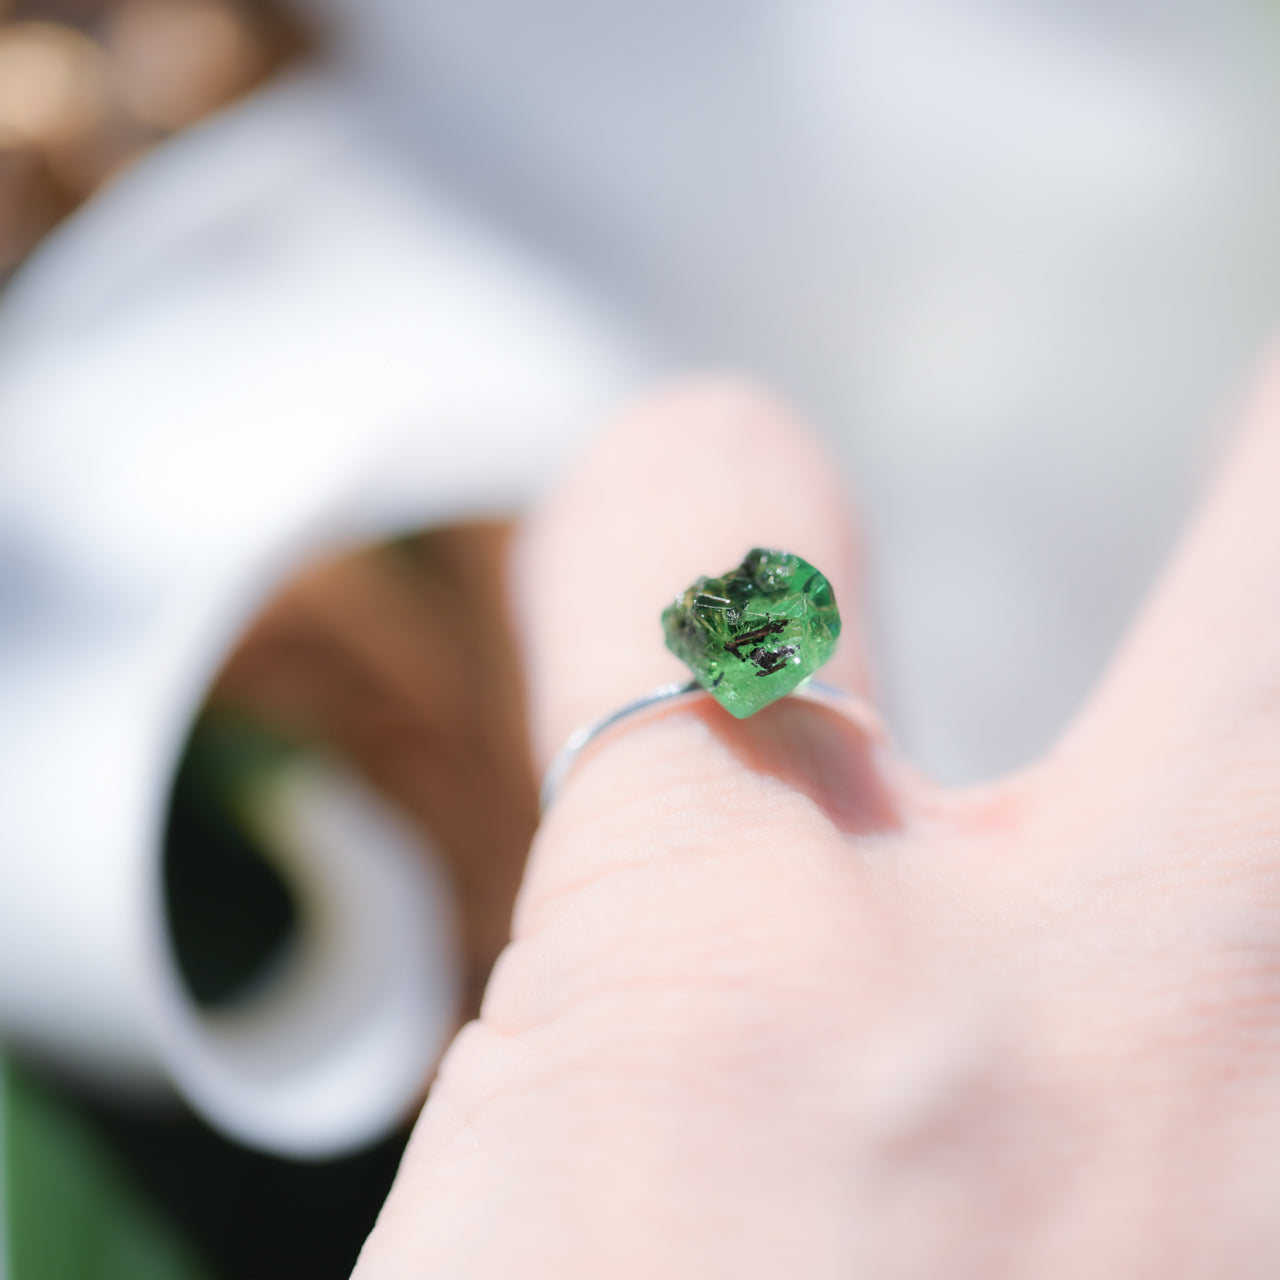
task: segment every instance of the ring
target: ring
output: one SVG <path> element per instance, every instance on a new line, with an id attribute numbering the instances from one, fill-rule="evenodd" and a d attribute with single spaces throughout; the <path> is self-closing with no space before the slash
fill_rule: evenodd
<path id="1" fill-rule="evenodd" d="M 695 700 L 708 696 L 708 692 L 695 680 L 683 683 L 677 682 L 653 690 L 623 707 L 572 733 L 553 759 L 544 776 L 540 791 L 540 813 L 545 814 L 557 797 L 578 758 L 588 745 L 623 721 L 644 712 L 678 702 Z M 864 698 L 818 681 L 808 681 L 793 690 L 791 695 L 826 706 L 843 714 L 869 737 L 878 738 L 883 735 L 883 726 Z"/>
<path id="2" fill-rule="evenodd" d="M 738 566 L 717 578 L 700 577 L 661 614 L 667 648 L 689 666 L 694 679 L 660 687 L 571 734 L 548 768 L 539 794 L 542 813 L 550 807 L 581 753 L 588 745 L 623 721 L 674 702 L 710 695 L 736 718 L 747 718 L 781 697 L 794 694 L 836 709 L 873 737 L 881 734 L 880 722 L 863 698 L 812 680 L 813 673 L 832 656 L 842 625 L 830 583 L 813 565 L 788 552 L 753 548 Z"/>

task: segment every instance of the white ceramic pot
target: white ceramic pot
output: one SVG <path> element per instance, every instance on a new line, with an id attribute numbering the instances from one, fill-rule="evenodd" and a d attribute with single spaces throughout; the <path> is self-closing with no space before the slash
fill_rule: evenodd
<path id="1" fill-rule="evenodd" d="M 280 796 L 282 867 L 302 907 L 304 943 L 291 970 L 252 1004 L 213 1014 L 195 1008 L 176 972 L 164 910 L 160 852 L 171 776 L 194 713 L 237 636 L 286 577 L 316 555 L 375 535 L 518 506 L 564 447 L 636 373 L 632 350 L 561 285 L 381 156 L 350 102 L 306 77 L 276 88 L 141 164 L 56 235 L 5 297 L 0 327 L 0 1034 L 27 1050 L 131 1089 L 167 1080 L 213 1125 L 248 1144 L 301 1157 L 333 1154 L 377 1137 L 412 1105 L 455 1017 L 457 980 L 448 885 L 419 841 L 380 798 L 340 771 L 299 773 Z"/>

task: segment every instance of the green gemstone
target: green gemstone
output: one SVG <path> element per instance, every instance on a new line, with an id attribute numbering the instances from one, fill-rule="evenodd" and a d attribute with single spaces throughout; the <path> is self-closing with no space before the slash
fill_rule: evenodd
<path id="1" fill-rule="evenodd" d="M 689 666 L 696 680 L 736 717 L 745 719 L 794 689 L 831 658 L 842 626 L 830 583 L 815 567 L 798 557 L 778 550 L 751 549 L 739 566 L 716 578 L 701 577 L 664 611 L 662 618 L 667 647 Z"/>

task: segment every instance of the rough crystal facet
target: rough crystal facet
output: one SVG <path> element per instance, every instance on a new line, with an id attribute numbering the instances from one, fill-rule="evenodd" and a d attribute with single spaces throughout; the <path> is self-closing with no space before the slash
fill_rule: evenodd
<path id="1" fill-rule="evenodd" d="M 734 716 L 744 719 L 788 693 L 822 666 L 832 654 L 842 626 L 828 579 L 803 559 L 786 552 L 756 548 L 748 553 L 741 564 L 718 578 L 700 578 L 664 611 L 662 618 L 667 647 L 689 666 L 695 678 Z"/>

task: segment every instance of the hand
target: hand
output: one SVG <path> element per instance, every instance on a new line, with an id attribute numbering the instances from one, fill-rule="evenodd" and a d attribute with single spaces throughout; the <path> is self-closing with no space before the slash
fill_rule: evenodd
<path id="1" fill-rule="evenodd" d="M 1045 760 L 1017 776 L 977 790 L 946 792 L 927 785 L 829 711 L 788 699 L 741 723 L 707 703 L 628 724 L 580 759 L 534 844 L 509 946 L 491 978 L 481 1015 L 452 1045 L 357 1275 L 358 1279 L 457 1278 L 969 1277 L 1236 1278 L 1280 1275 L 1280 371 L 1258 393 L 1234 458 L 1093 703 Z M 840 651 L 823 678 L 864 689 L 854 536 L 831 463 L 777 404 L 731 384 L 702 384 L 652 400 L 598 440 L 527 530 L 516 565 L 538 754 L 543 763 L 573 728 L 682 673 L 663 649 L 657 619 L 666 601 L 699 573 L 724 570 L 755 543 L 795 550 L 830 576 L 846 622 Z"/>

